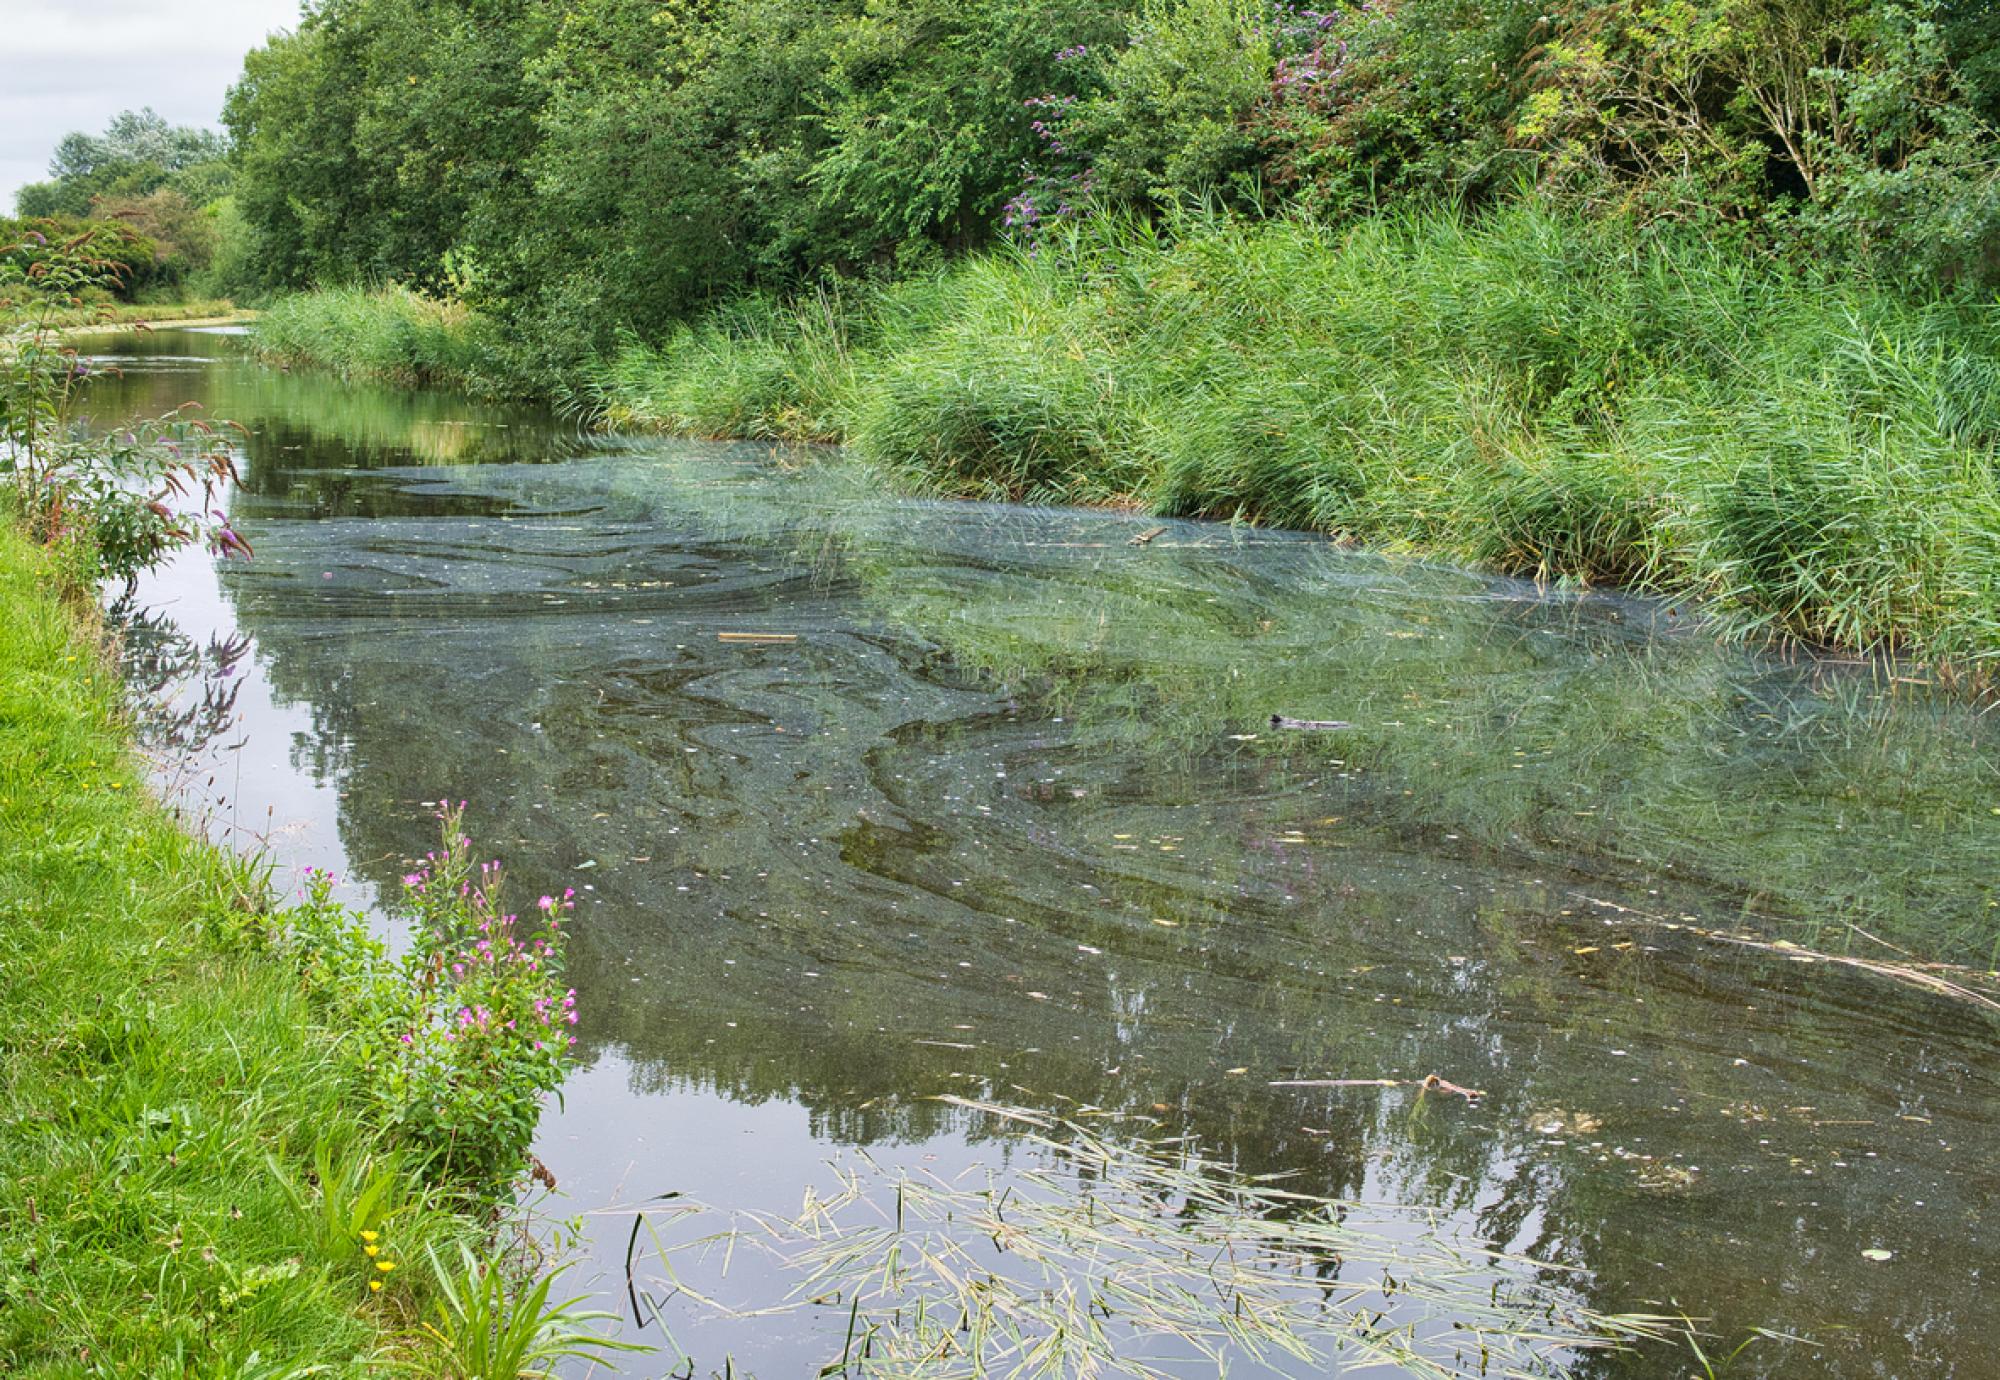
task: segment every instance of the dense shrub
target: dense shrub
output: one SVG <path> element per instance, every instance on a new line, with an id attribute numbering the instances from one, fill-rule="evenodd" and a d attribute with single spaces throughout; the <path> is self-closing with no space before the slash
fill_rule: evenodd
<path id="1" fill-rule="evenodd" d="M 2000 273 L 2000 178 L 1989 157 L 2000 112 L 2000 30 L 1973 0 L 1569 0 L 1376 0 L 1320 11 L 1291 0 L 1064 0 L 1052 7 L 1015 0 L 817 0 L 802 6 L 750 0 L 665 9 L 649 0 L 579 0 L 560 15 L 527 0 L 438 7 L 409 0 L 329 0 L 249 59 L 226 116 L 236 142 L 238 203 L 271 286 L 398 279 L 525 323 L 567 362 L 608 347 L 621 327 L 652 335 L 747 286 L 784 290 L 825 278 L 930 272 L 944 258 L 1102 206 L 1150 215 L 1198 199 L 1263 213 L 1290 204 L 1335 221 L 1402 204 L 1489 204 L 1530 185 L 1590 212 L 1691 225 L 1750 250 L 1844 254 L 1922 286 L 1986 286 Z"/>

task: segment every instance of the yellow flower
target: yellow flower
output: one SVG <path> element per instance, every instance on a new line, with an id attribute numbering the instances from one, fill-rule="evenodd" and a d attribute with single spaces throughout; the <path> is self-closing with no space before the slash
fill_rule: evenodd
<path id="1" fill-rule="evenodd" d="M 375 1267 L 378 1271 L 387 1272 L 391 1271 L 396 1268 L 396 1263 L 388 1260 L 376 1260 Z"/>
<path id="2" fill-rule="evenodd" d="M 370 1280 L 369 1287 L 372 1292 L 378 1292 L 382 1290 L 383 1286 L 383 1282 L 379 1280 Z"/>
<path id="3" fill-rule="evenodd" d="M 379 1236 L 379 1232 L 372 1230 L 364 1230 L 359 1233 L 360 1238 L 365 1242 L 375 1242 Z"/>
<path id="4" fill-rule="evenodd" d="M 371 1257 L 375 1256 L 379 1253 L 380 1247 L 374 1244 L 369 1244 L 364 1247 L 365 1254 Z"/>

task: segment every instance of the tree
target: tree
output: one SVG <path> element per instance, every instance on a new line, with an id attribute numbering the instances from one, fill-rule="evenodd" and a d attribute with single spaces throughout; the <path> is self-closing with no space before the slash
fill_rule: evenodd
<path id="1" fill-rule="evenodd" d="M 50 165 L 50 180 L 31 184 L 17 194 L 17 212 L 24 216 L 90 216 L 94 202 L 105 197 L 141 198 L 172 182 L 180 181 L 184 191 L 213 192 L 202 200 L 214 200 L 216 183 L 227 181 L 223 171 L 228 142 L 217 132 L 170 124 L 150 108 L 116 115 L 101 136 L 72 131 L 59 141 Z"/>

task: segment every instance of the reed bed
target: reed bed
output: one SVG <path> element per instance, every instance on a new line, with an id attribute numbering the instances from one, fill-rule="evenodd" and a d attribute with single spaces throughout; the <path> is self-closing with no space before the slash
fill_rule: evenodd
<path id="1" fill-rule="evenodd" d="M 1611 583 L 1702 601 L 1733 632 L 1907 656 L 1974 687 L 1991 687 L 2000 659 L 2000 314 L 1994 303 L 1910 299 L 1851 276 L 1756 262 L 1725 246 L 1589 222 L 1528 201 L 1475 219 L 1442 212 L 1381 217 L 1339 231 L 1303 221 L 1187 217 L 1165 230 L 1120 220 L 1073 224 L 1035 247 L 973 258 L 919 281 L 724 311 L 651 344 L 628 339 L 596 378 L 598 404 L 615 423 L 693 434 L 840 440 L 860 459 L 931 492 L 1036 501 L 1097 503 L 1322 530 L 1363 542 L 1556 581 Z"/>
<path id="2" fill-rule="evenodd" d="M 282 365 L 311 364 L 351 377 L 377 378 L 410 385 L 438 385 L 486 396 L 514 396 L 528 391 L 497 324 L 455 302 L 433 298 L 398 285 L 383 288 L 337 287 L 278 298 L 263 308 L 250 335 L 255 349 L 265 360 Z"/>

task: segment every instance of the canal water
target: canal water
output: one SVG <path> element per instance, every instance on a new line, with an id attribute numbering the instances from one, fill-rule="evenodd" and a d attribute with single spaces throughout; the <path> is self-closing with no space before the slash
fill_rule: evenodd
<path id="1" fill-rule="evenodd" d="M 1683 1315 L 1731 1376 L 1912 1377 L 1993 1375 L 2000 1315 L 1981 1304 L 2000 1241 L 2000 1016 L 1882 965 L 1993 966 L 2000 927 L 2000 724 L 1888 667 L 1723 646 L 1688 607 L 1528 584 L 1357 551 L 1311 536 L 1093 512 L 909 500 L 832 453 L 589 436 L 545 413 L 261 368 L 225 332 L 169 331 L 83 342 L 116 371 L 93 385 L 102 422 L 194 402 L 249 429 L 230 510 L 255 559 L 183 554 L 119 602 L 136 705 L 165 790 L 216 833 L 340 873 L 348 899 L 384 918 L 440 798 L 468 799 L 471 831 L 530 893 L 573 886 L 579 1061 L 536 1146 L 561 1189 L 541 1212 L 582 1257 L 564 1279 L 663 1350 L 629 1374 L 809 1376 L 847 1345 L 848 1298 L 785 1301 L 788 1269 L 769 1252 L 694 1251 L 693 1201 L 739 1225 L 857 1182 L 1010 1183 L 1048 1168 L 1067 1121 L 1114 1145 L 1173 1138 L 1240 1172 L 1349 1202 L 1346 1221 L 1404 1243 L 1491 1247 L 1467 1269 L 1476 1293 L 1534 1283 L 1597 1311 Z M 1554 1373 L 1647 1376 L 1701 1372 L 1689 1353 L 1654 1347 L 1624 1355 L 1550 1353 Z M 1349 728 L 1274 728 L 1273 714 Z M 1046 1127 L 966 1104 L 1016 1107 Z"/>

